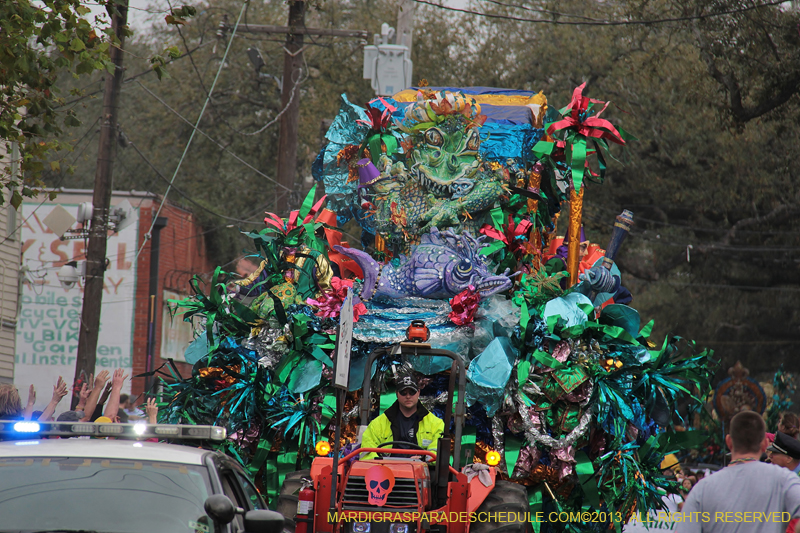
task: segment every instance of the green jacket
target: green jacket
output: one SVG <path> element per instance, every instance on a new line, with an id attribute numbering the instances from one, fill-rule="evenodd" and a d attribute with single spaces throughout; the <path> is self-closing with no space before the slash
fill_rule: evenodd
<path id="1" fill-rule="evenodd" d="M 396 402 L 370 423 L 363 436 L 361 446 L 365 448 L 374 448 L 386 442 L 399 441 L 399 428 L 394 421 L 399 413 L 399 406 Z M 418 445 L 423 449 L 435 452 L 440 438 L 444 429 L 444 422 L 426 409 L 421 403 L 417 405 L 417 422 L 415 430 Z M 371 459 L 377 457 L 377 453 L 369 453 L 361 459 Z"/>

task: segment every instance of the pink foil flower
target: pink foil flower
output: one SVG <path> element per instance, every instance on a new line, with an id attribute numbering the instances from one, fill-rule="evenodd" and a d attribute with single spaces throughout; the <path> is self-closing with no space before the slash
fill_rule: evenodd
<path id="1" fill-rule="evenodd" d="M 573 470 L 573 466 L 576 462 L 574 455 L 575 455 L 575 448 L 571 445 L 564 448 L 560 448 L 551 450 L 551 465 L 558 470 L 560 480 L 572 474 Z"/>
<path id="2" fill-rule="evenodd" d="M 453 297 L 450 301 L 452 311 L 448 315 L 449 319 L 456 325 L 461 326 L 473 322 L 476 313 L 480 302 L 480 295 L 471 284 L 468 288 Z"/>
<path id="3" fill-rule="evenodd" d="M 321 293 L 319 299 L 307 299 L 307 304 L 314 306 L 318 308 L 316 315 L 325 318 L 337 318 L 340 314 L 341 307 L 345 299 L 348 288 L 352 290 L 353 284 L 352 280 L 338 278 L 334 276 L 331 279 L 330 283 L 332 291 Z M 353 305 L 353 319 L 357 322 L 360 316 L 367 313 L 366 306 L 360 302 Z"/>

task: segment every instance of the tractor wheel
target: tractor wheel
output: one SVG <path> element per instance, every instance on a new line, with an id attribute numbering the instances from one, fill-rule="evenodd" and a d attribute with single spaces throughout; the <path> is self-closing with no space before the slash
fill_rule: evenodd
<path id="1" fill-rule="evenodd" d="M 501 480 L 497 480 L 494 488 L 479 507 L 476 512 L 476 516 L 480 517 L 480 513 L 493 513 L 494 517 L 499 516 L 495 513 L 505 513 L 505 521 L 491 520 L 486 520 L 471 522 L 469 533 L 525 533 L 529 526 L 528 518 L 529 508 L 528 496 L 526 488 L 518 484 Z"/>
<path id="2" fill-rule="evenodd" d="M 276 506 L 276 511 L 283 515 L 285 519 L 283 533 L 294 533 L 296 525 L 295 520 L 297 514 L 298 500 L 298 494 L 302 486 L 302 478 L 310 478 L 310 470 L 306 469 L 287 474 L 281 487 Z"/>

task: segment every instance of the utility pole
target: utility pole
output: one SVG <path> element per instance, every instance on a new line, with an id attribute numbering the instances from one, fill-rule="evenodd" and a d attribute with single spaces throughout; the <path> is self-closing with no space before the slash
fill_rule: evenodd
<path id="1" fill-rule="evenodd" d="M 408 48 L 409 57 L 411 57 L 413 50 L 413 35 L 416 3 L 415 0 L 400 0 L 399 5 L 396 34 L 396 44 L 403 45 Z"/>
<path id="2" fill-rule="evenodd" d="M 304 35 L 294 30 L 304 27 L 305 7 L 305 2 L 301 0 L 290 0 L 288 24 L 289 32 L 286 37 L 281 102 L 281 109 L 285 111 L 280 120 L 280 130 L 277 167 L 276 175 L 278 183 L 285 186 L 277 188 L 275 196 L 275 210 L 291 210 L 297 200 L 294 193 L 296 189 L 297 157 L 297 141 L 299 126 L 299 104 L 300 96 L 299 81 L 302 75 Z"/>
<path id="3" fill-rule="evenodd" d="M 75 382 L 84 374 L 88 377 L 95 369 L 106 261 L 106 252 L 109 210 L 112 190 L 112 174 L 117 142 L 118 103 L 122 80 L 124 76 L 123 65 L 123 51 L 127 21 L 128 0 L 116 0 L 110 4 L 112 12 L 112 29 L 120 44 L 110 47 L 110 58 L 115 67 L 113 76 L 107 76 L 105 80 L 100 137 L 93 197 L 93 210 L 86 257 L 86 271 L 75 375 Z M 73 408 L 77 401 L 77 390 L 73 395 Z"/>
<path id="4" fill-rule="evenodd" d="M 286 34 L 283 76 L 282 82 L 281 109 L 285 109 L 280 120 L 280 131 L 276 177 L 278 182 L 291 191 L 297 193 L 297 138 L 298 132 L 300 89 L 297 83 L 302 74 L 304 35 L 360 39 L 365 42 L 371 34 L 365 30 L 327 29 L 306 28 L 304 22 L 306 4 L 303 0 L 290 0 L 288 26 L 240 24 L 237 33 L 276 34 Z M 275 194 L 275 210 L 280 211 L 294 208 L 299 196 L 279 187 Z M 220 25 L 223 30 L 231 28 L 224 20 Z"/>

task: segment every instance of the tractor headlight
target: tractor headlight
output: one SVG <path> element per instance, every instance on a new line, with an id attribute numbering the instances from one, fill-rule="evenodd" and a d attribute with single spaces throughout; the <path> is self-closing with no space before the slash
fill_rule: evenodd
<path id="1" fill-rule="evenodd" d="M 409 528 L 407 523 L 392 523 L 390 526 L 390 533 L 408 533 Z"/>
<path id="2" fill-rule="evenodd" d="M 499 464 L 501 459 L 500 454 L 496 451 L 493 450 L 486 453 L 486 460 L 487 464 L 491 466 L 495 466 Z"/>
<path id="3" fill-rule="evenodd" d="M 321 440 L 316 443 L 315 448 L 316 453 L 320 456 L 326 456 L 330 453 L 331 449 L 330 443 L 326 441 Z"/>
<path id="4" fill-rule="evenodd" d="M 353 533 L 370 533 L 370 523 L 368 522 L 354 522 L 353 525 Z"/>

